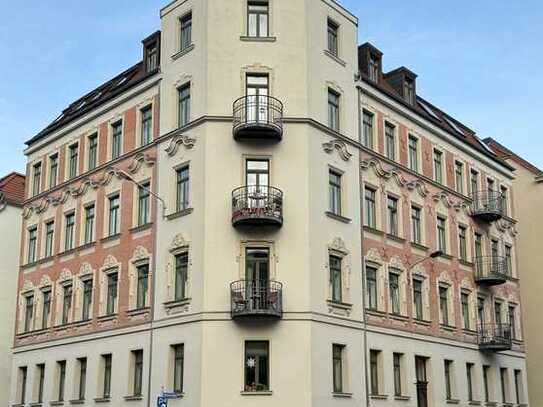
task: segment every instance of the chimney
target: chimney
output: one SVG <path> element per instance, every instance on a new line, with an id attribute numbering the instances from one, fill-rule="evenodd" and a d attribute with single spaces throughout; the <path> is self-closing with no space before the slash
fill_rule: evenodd
<path id="1" fill-rule="evenodd" d="M 378 83 L 382 77 L 382 52 L 368 42 L 358 47 L 358 58 L 359 70 L 362 75 L 368 77 L 372 81 Z"/>
<path id="2" fill-rule="evenodd" d="M 416 81 L 417 75 L 405 67 L 401 67 L 385 74 L 384 73 L 384 78 L 391 87 L 409 104 L 414 106 L 416 102 Z"/>

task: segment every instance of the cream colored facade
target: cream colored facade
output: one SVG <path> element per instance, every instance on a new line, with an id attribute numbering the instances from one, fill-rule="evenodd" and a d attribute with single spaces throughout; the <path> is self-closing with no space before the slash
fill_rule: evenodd
<path id="1" fill-rule="evenodd" d="M 440 407 L 447 402 L 443 368 L 444 355 L 456 362 L 452 377 L 453 393 L 448 401 L 462 405 L 484 400 L 482 365 L 491 366 L 487 402 L 501 402 L 500 369 L 506 369 L 504 406 L 519 394 L 519 405 L 525 405 L 525 367 L 521 329 L 511 350 L 498 353 L 482 353 L 477 342 L 476 287 L 473 277 L 473 259 L 460 266 L 456 249 L 416 271 L 426 276 L 424 328 L 415 331 L 409 289 L 410 266 L 436 248 L 430 215 L 424 222 L 425 240 L 415 252 L 408 251 L 408 228 L 389 242 L 363 226 L 364 190 L 369 183 L 408 201 L 410 196 L 430 213 L 448 214 L 448 247 L 454 247 L 457 221 L 471 226 L 469 196 L 433 182 L 427 174 L 408 172 L 403 158 L 407 145 L 403 137 L 396 140 L 397 161 L 384 159 L 381 144 L 373 150 L 361 145 L 363 110 L 368 109 L 418 134 L 425 147 L 437 146 L 450 157 L 476 163 L 477 169 L 511 191 L 513 173 L 506 167 L 421 118 L 361 79 L 357 40 L 358 19 L 333 0 L 269 1 L 267 35 L 249 36 L 247 0 L 176 0 L 161 9 L 160 69 L 126 91 L 27 147 L 29 177 L 34 176 L 37 162 L 47 167 L 50 157 L 59 151 L 64 178 L 61 184 L 34 194 L 28 187 L 24 231 L 38 227 L 40 258 L 23 262 L 19 279 L 19 306 L 10 400 L 15 405 L 34 403 L 46 405 L 110 403 L 115 406 L 154 406 L 161 391 L 174 391 L 179 346 L 183 345 L 181 399 L 169 401 L 170 406 L 382 406 Z M 249 93 L 248 78 L 252 75 L 268 80 L 267 93 L 283 103 L 281 141 L 234 140 L 232 103 Z M 232 191 L 247 184 L 247 160 L 268 162 L 267 184 L 282 191 L 282 227 L 233 226 Z M 266 281 L 283 285 L 280 318 L 236 318 L 231 283 L 247 279 L 250 249 L 267 252 Z M 383 273 L 390 268 L 401 271 L 401 312 L 394 327 L 386 292 L 389 276 L 381 275 L 378 308 L 369 313 L 365 271 L 370 263 Z M 484 290 L 489 321 L 495 299 L 520 309 L 515 284 L 509 282 L 502 288 Z M 440 327 L 436 292 L 440 283 L 448 283 L 451 326 Z M 427 402 L 417 401 L 415 359 L 425 357 L 429 385 Z M 137 144 L 142 131 L 142 109 L 152 104 L 154 136 L 148 145 Z M 503 228 L 485 225 L 485 244 L 496 236 L 502 244 L 516 245 L 508 222 Z M 148 182 L 151 191 L 149 223 L 138 224 L 141 204 L 138 185 Z M 96 201 L 96 241 L 85 243 L 85 207 Z M 100 163 L 96 169 L 88 169 L 88 137 L 98 131 Z M 37 299 L 35 329 L 25 330 L 24 302 L 31 294 Z M 54 218 L 60 225 L 52 257 L 45 254 L 47 222 Z M 459 294 L 468 289 L 471 329 L 461 330 Z M 111 234 L 111 198 L 121 194 L 120 233 Z M 80 168 L 75 178 L 64 177 L 69 170 L 69 146 L 78 141 Z M 112 159 L 114 126 L 123 119 L 123 153 Z M 43 326 L 43 294 L 51 290 L 55 299 L 50 325 Z M 76 215 L 76 247 L 66 250 L 67 219 L 74 210 Z M 401 394 L 395 394 L 392 353 L 401 353 Z M 88 320 L 83 317 L 85 281 L 93 281 L 92 310 Z M 146 300 L 139 308 L 139 269 L 148 266 Z M 331 211 L 331 173 L 340 178 L 337 211 Z M 253 341 L 267 346 L 266 359 L 244 354 Z M 371 349 L 380 355 L 375 366 L 379 382 L 377 392 L 372 391 Z M 465 363 L 474 363 L 471 401 L 465 386 Z M 111 275 L 118 275 L 112 313 L 107 312 Z M 338 106 L 337 129 L 330 128 L 330 100 L 332 95 Z M 188 193 L 179 198 L 180 170 L 188 174 Z M 180 107 L 180 90 L 190 89 L 190 111 Z M 337 53 L 331 52 L 327 37 L 330 26 L 337 36 Z M 384 200 L 379 201 L 381 232 L 386 229 Z M 73 303 L 69 320 L 64 320 L 67 292 Z M 190 23 L 190 42 L 182 43 L 180 32 Z M 22 237 L 22 259 L 28 259 L 28 237 Z M 246 378 L 258 370 L 262 383 L 248 383 Z M 142 366 L 140 391 L 134 390 L 138 366 Z M 85 392 L 81 393 L 82 359 L 85 363 Z M 513 382 L 518 370 L 523 387 L 518 391 Z M 182 257 L 186 256 L 186 274 L 178 274 Z M 420 166 L 427 166 L 428 159 L 420 149 Z M 409 225 L 406 210 L 399 215 L 403 225 Z M 105 392 L 108 365 L 113 374 Z M 178 275 L 184 276 L 181 296 Z M 27 368 L 24 387 L 21 368 Z M 383 137 L 376 124 L 376 140 Z M 449 160 L 443 170 L 449 178 Z M 262 297 L 252 296 L 244 306 Z"/>

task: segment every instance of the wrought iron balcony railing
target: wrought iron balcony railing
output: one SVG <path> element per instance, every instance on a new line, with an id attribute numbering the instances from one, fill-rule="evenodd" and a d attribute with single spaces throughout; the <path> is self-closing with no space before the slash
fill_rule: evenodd
<path id="1" fill-rule="evenodd" d="M 501 192 L 489 191 L 479 191 L 472 194 L 472 206 L 471 210 L 472 216 L 476 217 L 489 222 L 497 220 L 504 216 L 505 204 L 505 200 L 504 196 Z"/>
<path id="2" fill-rule="evenodd" d="M 478 325 L 478 341 L 480 350 L 493 351 L 501 351 L 510 350 L 512 347 L 512 333 L 510 324 L 506 323 L 499 323 L 495 324 L 491 323 L 483 323 Z"/>
<path id="3" fill-rule="evenodd" d="M 263 225 L 282 226 L 283 220 L 283 192 L 277 188 L 266 186 L 256 186 L 245 186 L 235 189 L 232 193 L 232 224 L 235 226 L 254 226 Z"/>
<path id="4" fill-rule="evenodd" d="M 249 95 L 237 99 L 233 104 L 233 135 L 236 140 L 281 140 L 283 133 L 283 106 L 282 102 L 275 98 L 270 96 L 258 95 Z"/>
<path id="5" fill-rule="evenodd" d="M 502 256 L 485 256 L 481 257 L 476 257 L 474 262 L 475 268 L 475 281 L 480 284 L 490 286 L 502 284 L 506 282 L 510 271 L 508 269 L 508 263 L 506 258 Z"/>
<path id="6" fill-rule="evenodd" d="M 242 280 L 231 283 L 231 312 L 232 318 L 258 316 L 280 318 L 282 317 L 282 284 L 276 281 L 262 280 Z"/>

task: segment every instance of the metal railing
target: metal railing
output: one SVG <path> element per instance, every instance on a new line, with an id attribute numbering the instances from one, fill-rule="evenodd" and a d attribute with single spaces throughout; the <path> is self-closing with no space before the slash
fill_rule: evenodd
<path id="1" fill-rule="evenodd" d="M 478 216 L 486 216 L 490 215 L 499 217 L 504 215 L 505 203 L 505 198 L 503 193 L 494 191 L 479 191 L 472 193 L 472 206 L 471 210 L 473 215 Z"/>
<path id="2" fill-rule="evenodd" d="M 281 137 L 283 129 L 283 106 L 282 102 L 275 98 L 270 96 L 258 95 L 249 95 L 237 99 L 233 104 L 233 130 L 235 135 L 240 131 L 244 129 L 255 128 L 266 128 L 275 132 Z"/>
<path id="3" fill-rule="evenodd" d="M 282 284 L 276 281 L 262 280 L 242 280 L 231 283 L 231 313 L 232 317 L 243 316 L 270 316 L 282 318 Z"/>
<path id="4" fill-rule="evenodd" d="M 481 323 L 478 327 L 478 341 L 480 348 L 492 350 L 504 350 L 511 349 L 512 345 L 512 334 L 511 325 L 508 323 Z"/>
<path id="5" fill-rule="evenodd" d="M 510 270 L 508 270 L 508 263 L 506 258 L 502 256 L 483 256 L 474 258 L 475 270 L 475 280 L 481 282 L 487 281 L 496 283 L 505 282 L 509 274 Z"/>
<path id="6" fill-rule="evenodd" d="M 283 192 L 278 188 L 267 186 L 250 185 L 237 188 L 232 193 L 232 220 L 233 224 L 243 221 L 246 223 L 251 221 L 260 222 L 275 223 L 282 224 L 283 218 Z"/>

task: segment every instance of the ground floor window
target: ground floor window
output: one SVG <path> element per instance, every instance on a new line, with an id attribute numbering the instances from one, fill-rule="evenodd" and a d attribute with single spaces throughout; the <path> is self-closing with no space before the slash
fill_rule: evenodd
<path id="1" fill-rule="evenodd" d="M 269 342 L 265 341 L 245 341 L 245 391 L 250 392 L 269 391 Z"/>

